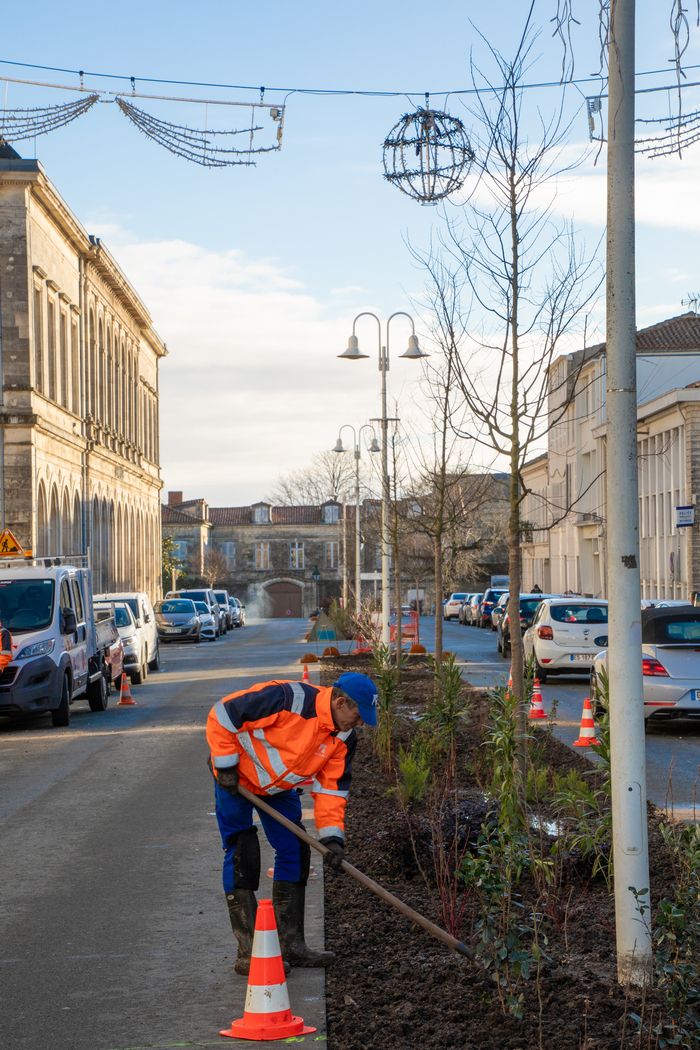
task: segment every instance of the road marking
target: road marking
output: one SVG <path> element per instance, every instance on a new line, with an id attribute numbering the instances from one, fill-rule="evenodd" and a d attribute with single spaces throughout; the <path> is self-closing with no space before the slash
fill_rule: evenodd
<path id="1" fill-rule="evenodd" d="M 106 730 L 93 730 L 88 727 L 80 731 L 68 731 L 57 736 L 56 732 L 43 734 L 33 734 L 26 736 L 9 736 L 0 738 L 0 747 L 4 744 L 24 745 L 32 741 L 52 741 L 59 744 L 61 741 L 103 737 L 116 737 L 126 735 L 170 734 L 187 733 L 204 734 L 204 723 L 190 726 L 135 726 L 122 729 Z"/>

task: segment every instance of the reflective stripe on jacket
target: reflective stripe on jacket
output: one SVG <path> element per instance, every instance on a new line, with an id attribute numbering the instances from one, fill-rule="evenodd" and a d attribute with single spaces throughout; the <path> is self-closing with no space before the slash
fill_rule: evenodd
<path id="1" fill-rule="evenodd" d="M 240 784 L 255 794 L 272 794 L 291 789 L 311 778 L 315 820 L 319 836 L 335 836 L 344 840 L 344 816 L 351 776 L 350 766 L 357 739 L 353 729 L 343 733 L 336 731 L 331 712 L 332 689 L 299 682 L 271 681 L 226 696 L 213 707 L 208 716 L 206 734 L 214 770 L 238 765 Z"/>

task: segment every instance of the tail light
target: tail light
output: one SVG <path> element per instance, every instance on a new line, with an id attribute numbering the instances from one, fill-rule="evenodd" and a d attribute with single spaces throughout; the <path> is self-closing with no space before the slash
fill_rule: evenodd
<path id="1" fill-rule="evenodd" d="M 642 661 L 642 666 L 643 676 L 658 676 L 669 677 L 668 672 L 662 664 L 657 659 L 653 658 L 644 657 Z"/>
<path id="2" fill-rule="evenodd" d="M 540 639 L 547 640 L 553 640 L 553 629 L 549 626 L 545 625 L 537 628 L 537 635 Z"/>

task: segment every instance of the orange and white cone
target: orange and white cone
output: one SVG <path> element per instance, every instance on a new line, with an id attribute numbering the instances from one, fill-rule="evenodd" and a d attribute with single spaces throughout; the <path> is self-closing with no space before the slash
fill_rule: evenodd
<path id="1" fill-rule="evenodd" d="M 136 706 L 136 702 L 133 698 L 131 692 L 127 674 L 124 672 L 122 675 L 120 693 L 120 697 L 117 706 Z"/>
<path id="2" fill-rule="evenodd" d="M 271 900 L 260 900 L 258 904 L 247 992 L 243 1017 L 233 1021 L 229 1029 L 220 1031 L 221 1036 L 257 1041 L 278 1040 L 313 1033 L 317 1029 L 305 1025 L 302 1018 L 293 1015 L 291 1011 L 273 907 Z"/>
<path id="3" fill-rule="evenodd" d="M 578 739 L 574 741 L 573 746 L 579 747 L 600 746 L 600 741 L 596 738 L 592 704 L 590 698 L 586 697 L 584 701 L 580 727 L 580 734 Z"/>
<path id="4" fill-rule="evenodd" d="M 544 710 L 540 684 L 538 678 L 534 678 L 531 702 L 531 706 L 528 715 L 528 720 L 546 719 L 546 714 Z"/>
<path id="5" fill-rule="evenodd" d="M 512 668 L 512 664 L 509 671 L 509 675 L 507 687 L 507 693 L 512 696 L 513 689 Z"/>
<path id="6" fill-rule="evenodd" d="M 308 667 L 305 663 L 303 673 L 301 681 L 304 682 L 310 682 L 309 674 L 308 673 Z"/>

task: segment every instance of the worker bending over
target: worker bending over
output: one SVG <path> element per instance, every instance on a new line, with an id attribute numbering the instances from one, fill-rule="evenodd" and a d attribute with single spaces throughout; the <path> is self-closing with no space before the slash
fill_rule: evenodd
<path id="1" fill-rule="evenodd" d="M 354 729 L 363 724 L 376 725 L 377 688 L 369 677 L 356 673 L 342 674 L 332 687 L 319 687 L 306 682 L 274 681 L 261 683 L 223 698 L 210 710 L 206 731 L 215 783 L 216 814 L 224 848 L 223 881 L 232 929 L 239 945 L 235 971 L 245 975 L 249 971 L 260 875 L 260 848 L 251 803 L 237 793 L 238 784 L 257 795 L 291 821 L 302 828 L 300 784 L 309 782 L 319 840 L 329 848 L 323 862 L 338 869 L 344 854 L 344 817 L 351 776 L 350 769 L 357 738 Z M 304 933 L 305 892 L 310 866 L 310 847 L 268 815 L 260 811 L 260 818 L 266 837 L 275 852 L 273 902 L 283 958 L 290 966 L 326 966 L 334 960 L 333 952 L 315 952 L 306 945 Z"/>

